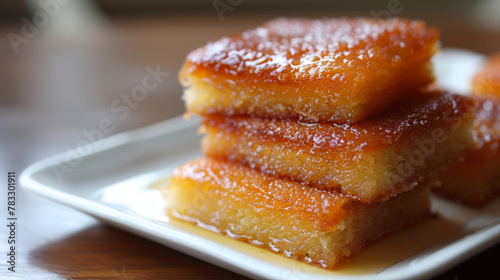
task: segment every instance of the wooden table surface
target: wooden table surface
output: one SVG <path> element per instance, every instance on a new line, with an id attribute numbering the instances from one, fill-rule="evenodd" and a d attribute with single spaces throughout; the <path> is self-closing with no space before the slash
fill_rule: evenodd
<path id="1" fill-rule="evenodd" d="M 177 81 L 177 72 L 188 51 L 225 34 L 237 33 L 278 15 L 277 13 L 231 15 L 221 22 L 215 13 L 208 15 L 182 15 L 152 18 L 107 19 L 75 29 L 41 32 L 19 47 L 19 53 L 15 54 L 5 35 L 0 37 L 0 173 L 7 181 L 7 171 L 15 171 L 18 177 L 25 167 L 34 162 L 76 146 L 83 137 L 82 132 L 96 127 L 103 117 L 112 118 L 116 128 L 110 135 L 151 124 L 182 114 L 184 109 L 180 98 L 181 88 Z M 6 261 L 7 231 L 5 225 L 0 228 L 0 279 L 244 279 L 242 276 L 109 226 L 77 211 L 26 193 L 17 187 L 17 260 L 15 273 L 8 271 Z M 416 15 L 441 28 L 444 46 L 466 48 L 487 54 L 500 50 L 500 30 L 480 30 L 455 14 Z M 157 66 L 171 74 L 122 120 L 109 111 L 114 100 L 141 82 L 147 67 Z M 435 279 L 467 279 L 497 273 L 497 261 L 500 257 L 499 244 L 440 276 Z M 1 33 L 20 32 L 22 21 L 0 26 Z M 6 210 L 6 189 L 1 192 L 0 208 Z M 326 16 L 337 16 L 337 14 L 324 12 Z"/>

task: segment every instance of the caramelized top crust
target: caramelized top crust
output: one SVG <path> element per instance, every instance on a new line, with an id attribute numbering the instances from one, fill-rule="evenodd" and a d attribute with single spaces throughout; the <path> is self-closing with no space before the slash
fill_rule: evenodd
<path id="1" fill-rule="evenodd" d="M 464 118 L 471 118 L 477 104 L 473 98 L 436 91 L 432 92 L 424 92 L 412 98 L 394 105 L 390 110 L 375 118 L 352 125 L 347 124 L 341 125 L 330 123 L 305 123 L 294 120 L 281 120 L 240 117 L 204 116 L 202 120 L 205 130 L 213 127 L 233 133 L 243 134 L 250 139 L 256 138 L 266 141 L 278 142 L 282 145 L 313 148 L 314 151 L 323 152 L 339 151 L 346 154 L 358 154 L 369 151 L 375 151 L 387 147 L 405 135 L 417 135 L 437 128 L 445 130 L 462 122 Z"/>
<path id="2" fill-rule="evenodd" d="M 345 217 L 346 213 L 344 209 L 353 200 L 331 190 L 321 190 L 295 182 L 267 175 L 235 163 L 219 161 L 211 158 L 198 158 L 175 169 L 172 175 L 172 180 L 190 180 L 207 187 L 200 188 L 200 191 L 210 191 L 217 192 L 217 196 L 232 203 L 249 205 L 263 216 L 267 211 L 272 217 L 281 211 L 286 211 L 289 218 L 304 221 L 304 226 L 313 225 L 316 230 L 329 230 L 335 227 Z"/>
<path id="3" fill-rule="evenodd" d="M 478 74 L 474 77 L 473 82 L 473 93 L 476 95 L 486 95 L 493 94 L 500 98 L 500 53 L 497 54 L 489 58 L 484 66 Z"/>
<path id="4" fill-rule="evenodd" d="M 436 28 L 427 28 L 424 22 L 401 19 L 380 20 L 356 18 L 358 19 L 343 18 L 339 19 L 308 20 L 304 19 L 279 19 L 269 22 L 258 28 L 247 31 L 240 35 L 220 39 L 190 53 L 183 71 L 190 74 L 200 70 L 234 79 L 244 80 L 248 83 L 270 82 L 284 84 L 295 82 L 306 82 L 325 83 L 325 86 L 349 86 L 362 85 L 365 80 L 382 72 L 387 73 L 396 65 L 429 58 L 435 51 L 439 34 Z"/>
<path id="5" fill-rule="evenodd" d="M 493 96 L 488 97 L 490 98 L 482 97 L 477 97 L 478 103 L 476 114 L 476 119 L 474 123 L 473 135 L 480 148 L 489 143 L 500 142 L 500 98 Z M 498 144 L 496 144 L 494 148 L 495 150 L 498 148 Z"/>

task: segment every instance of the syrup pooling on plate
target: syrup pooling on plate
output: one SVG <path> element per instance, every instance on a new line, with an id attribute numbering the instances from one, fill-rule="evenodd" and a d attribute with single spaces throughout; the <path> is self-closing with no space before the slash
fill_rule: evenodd
<path id="1" fill-rule="evenodd" d="M 384 234 L 400 228 L 428 216 L 429 212 L 429 193 L 426 184 L 416 189 L 382 203 L 365 204 L 343 196 L 333 190 L 322 190 L 265 174 L 238 164 L 207 158 L 201 158 L 190 162 L 177 168 L 171 178 L 171 185 L 165 197 L 169 200 L 169 214 L 177 218 L 197 223 L 211 230 L 245 238 L 253 244 L 276 252 L 288 257 L 330 268 L 360 251 L 364 244 L 377 238 Z"/>
<path id="2" fill-rule="evenodd" d="M 438 31 L 427 27 L 421 22 L 398 19 L 380 21 L 367 19 L 295 20 L 279 19 L 237 36 L 228 37 L 208 44 L 190 54 L 180 74 L 180 79 L 185 87 L 184 98 L 189 112 L 203 114 L 220 113 L 228 115 L 249 114 L 254 116 L 288 118 L 293 117 L 311 121 L 328 120 L 338 123 L 355 122 L 378 113 L 395 101 L 414 93 L 413 89 L 423 86 L 433 81 L 432 67 L 429 60 L 437 48 Z"/>

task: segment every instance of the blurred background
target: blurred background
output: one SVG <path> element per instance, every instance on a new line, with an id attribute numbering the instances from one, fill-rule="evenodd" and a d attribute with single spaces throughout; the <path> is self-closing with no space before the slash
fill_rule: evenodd
<path id="1" fill-rule="evenodd" d="M 259 1 L 243 0 L 148 0 L 136 1 L 102 0 L 89 1 L 77 0 L 27 0 L 23 1 L 2 1 L 0 12 L 0 169 L 3 175 L 8 171 L 20 173 L 27 165 L 51 155 L 77 147 L 85 140 L 93 141 L 121 132 L 155 123 L 182 114 L 184 110 L 177 74 L 188 52 L 222 36 L 241 32 L 276 17 L 328 17 L 353 16 L 387 18 L 402 17 L 425 20 L 429 25 L 440 27 L 442 47 L 462 48 L 487 55 L 500 51 L 500 1 L 494 0 L 315 0 L 309 1 L 289 0 Z M 45 252 L 36 251 L 39 247 L 96 224 L 95 220 L 77 212 L 24 194 L 20 191 L 20 213 L 26 217 L 19 234 L 24 243 L 21 256 L 25 269 L 55 271 L 59 273 L 65 268 L 48 267 L 41 256 Z M 132 91 L 143 84 L 143 79 L 149 75 L 154 77 L 156 82 L 140 98 L 130 99 Z M 104 117 L 112 120 L 112 129 L 89 138 L 86 132 L 98 127 Z"/>

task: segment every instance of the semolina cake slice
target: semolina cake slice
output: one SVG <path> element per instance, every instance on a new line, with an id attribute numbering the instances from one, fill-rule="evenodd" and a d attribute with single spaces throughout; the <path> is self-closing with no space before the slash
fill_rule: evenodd
<path id="1" fill-rule="evenodd" d="M 188 113 L 234 115 L 249 115 L 257 117 L 290 118 L 311 121 L 329 121 L 337 123 L 354 123 L 379 113 L 396 101 L 415 93 L 414 89 L 427 85 L 435 79 L 430 59 L 438 48 L 439 31 L 428 27 L 423 22 L 400 19 L 381 20 L 357 18 L 340 18 L 317 20 L 295 19 L 277 19 L 236 36 L 222 38 L 190 53 L 178 77 L 184 88 L 184 98 Z"/>
<path id="2" fill-rule="evenodd" d="M 220 161 L 210 158 L 200 158 L 180 166 L 172 173 L 170 186 L 165 193 L 169 204 L 168 209 L 169 215 L 179 219 L 195 223 L 203 227 L 275 252 L 287 257 L 319 265 L 326 268 L 331 268 L 360 251 L 365 244 L 387 233 L 406 226 L 430 215 L 430 205 L 428 188 L 423 186 L 383 202 L 365 204 L 344 196 L 332 190 L 321 190 L 288 180 L 268 175 L 236 163 Z"/>
<path id="3" fill-rule="evenodd" d="M 500 53 L 499 53 L 488 58 L 486 62 L 480 71 L 475 76 L 472 81 L 472 86 L 473 94 L 477 96 L 487 96 L 491 94 L 495 95 L 496 97 L 500 98 Z"/>
<path id="4" fill-rule="evenodd" d="M 494 96 L 478 98 L 478 106 L 475 113 L 476 119 L 473 126 L 473 135 L 478 144 L 477 148 L 467 153 L 463 161 L 452 164 L 439 178 L 441 182 L 441 187 L 433 189 L 436 193 L 447 198 L 460 202 L 466 205 L 476 207 L 481 206 L 495 197 L 500 191 L 500 99 Z"/>
<path id="5" fill-rule="evenodd" d="M 306 123 L 295 120 L 262 119 L 247 117 L 203 116 L 201 131 L 206 134 L 202 140 L 202 150 L 208 156 L 243 163 L 264 173 L 280 176 L 321 188 L 330 188 L 367 203 L 374 201 L 384 201 L 393 196 L 409 190 L 427 178 L 434 176 L 448 165 L 463 156 L 467 150 L 473 148 L 474 144 L 471 133 L 475 103 L 472 98 L 437 91 L 425 92 L 397 104 L 380 116 L 356 124 Z"/>

